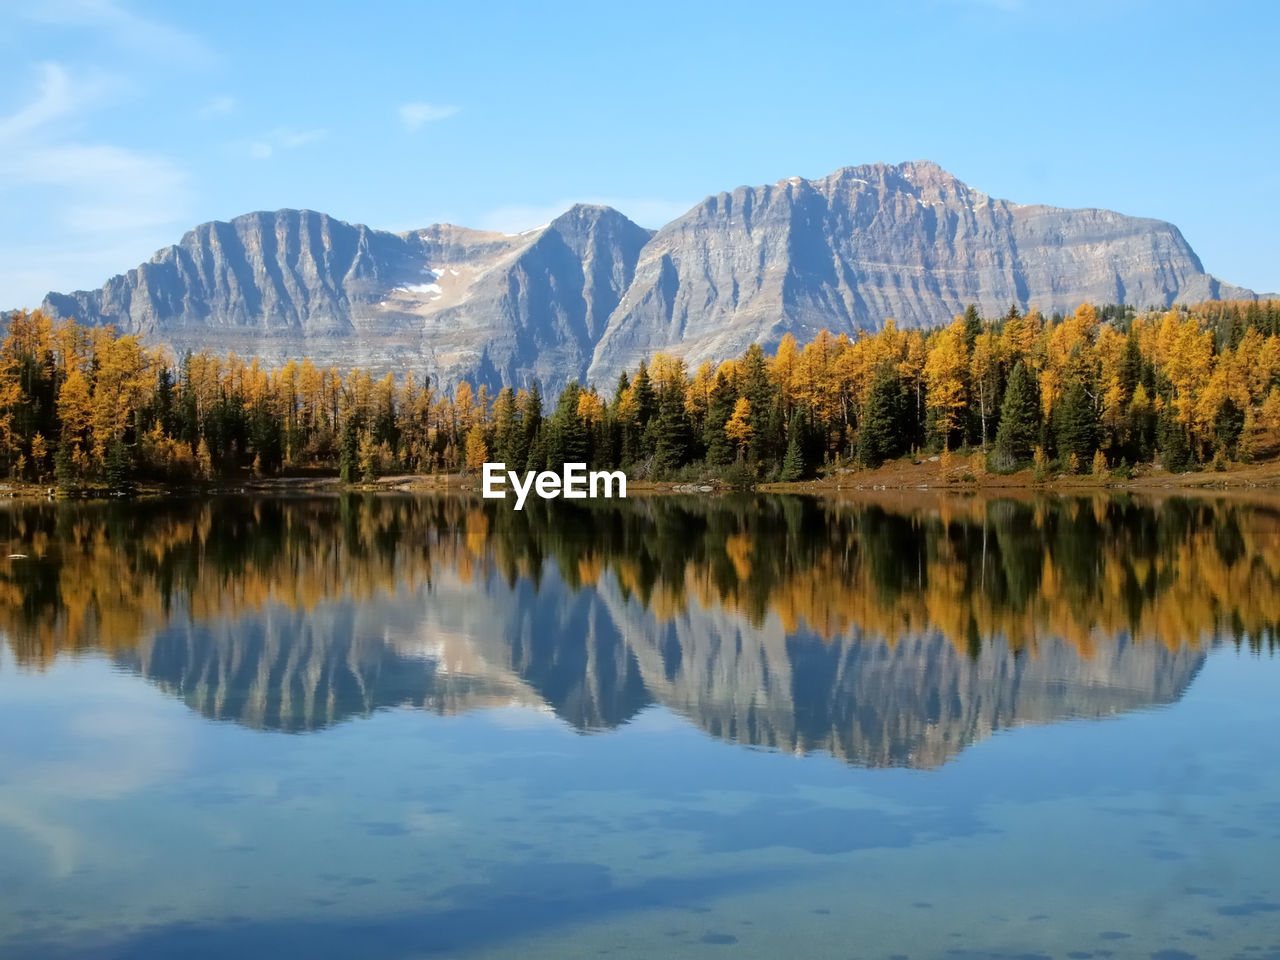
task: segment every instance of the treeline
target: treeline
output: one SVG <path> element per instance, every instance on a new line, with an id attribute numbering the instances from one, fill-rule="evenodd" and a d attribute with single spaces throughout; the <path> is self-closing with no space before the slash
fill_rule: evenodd
<path id="1" fill-rule="evenodd" d="M 822 332 L 804 346 L 787 334 L 771 356 L 755 344 L 738 358 L 688 371 L 681 359 L 659 354 L 613 384 L 610 395 L 571 382 L 546 409 L 536 383 L 525 389 L 441 385 L 360 370 L 320 369 L 307 359 L 270 370 L 232 355 L 187 354 L 178 360 L 111 330 L 53 321 L 39 312 L 14 314 L 0 349 L 0 473 L 71 488 L 92 483 L 126 491 L 136 479 L 176 482 L 335 469 L 347 481 L 371 480 L 383 473 L 475 472 L 485 460 L 501 460 L 514 470 L 552 468 L 576 460 L 652 478 L 735 473 L 742 479 L 799 480 L 840 464 L 874 465 L 913 452 L 979 451 L 991 469 L 1107 470 L 1157 460 L 1172 471 L 1272 454 L 1280 423 L 1280 302 L 1219 302 L 1139 316 L 1123 308 L 1083 305 L 1066 318 L 1012 309 L 999 319 L 984 319 L 973 306 L 948 326 L 930 331 L 899 331 L 894 324 L 854 339 Z"/>

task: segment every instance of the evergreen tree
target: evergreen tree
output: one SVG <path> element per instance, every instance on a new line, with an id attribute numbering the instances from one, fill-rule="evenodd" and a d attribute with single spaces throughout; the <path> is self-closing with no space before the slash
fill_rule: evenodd
<path id="1" fill-rule="evenodd" d="M 863 412 L 858 435 L 857 454 L 858 463 L 870 467 L 879 466 L 883 461 L 899 456 L 902 452 L 903 432 L 901 428 L 904 407 L 900 381 L 892 369 L 886 366 L 878 372 L 870 390 Z"/>
<path id="2" fill-rule="evenodd" d="M 520 428 L 514 394 L 511 388 L 508 386 L 501 389 L 493 407 L 494 441 L 494 455 L 497 461 L 508 464 L 509 470 L 514 462 L 518 449 L 518 433 Z"/>
<path id="3" fill-rule="evenodd" d="M 639 365 L 635 379 L 632 386 L 636 409 L 636 419 L 638 428 L 642 435 L 658 411 L 658 402 L 644 359 Z"/>
<path id="4" fill-rule="evenodd" d="M 65 493 L 74 491 L 78 485 L 78 478 L 75 470 L 71 446 L 65 439 L 58 447 L 54 456 L 54 473 L 57 489 L 61 492 Z"/>
<path id="5" fill-rule="evenodd" d="M 161 428 L 166 434 L 173 435 L 175 426 L 175 418 L 173 395 L 173 376 L 167 364 L 161 366 L 157 374 L 155 391 L 150 410 L 151 422 L 160 424 Z"/>
<path id="6" fill-rule="evenodd" d="M 1006 467 L 1028 458 L 1039 441 L 1039 406 L 1034 379 L 1024 363 L 1020 361 L 1015 364 L 1009 380 L 1001 409 L 999 426 L 996 433 L 996 454 Z"/>
<path id="7" fill-rule="evenodd" d="M 784 409 L 785 403 L 784 398 L 775 391 L 773 403 L 764 422 L 763 437 L 753 437 L 758 443 L 758 448 L 762 457 L 766 457 L 766 462 L 777 463 L 779 453 L 783 451 L 788 440 L 785 427 L 786 421 Z"/>
<path id="8" fill-rule="evenodd" d="M 198 413 L 197 394 L 194 386 L 192 370 L 193 353 L 188 349 L 184 353 L 180 366 L 180 382 L 182 387 L 176 413 L 176 435 L 181 439 L 193 445 L 200 439 L 201 433 Z"/>
<path id="9" fill-rule="evenodd" d="M 1119 371 L 1119 382 L 1125 398 L 1131 398 L 1140 380 L 1142 372 L 1142 355 L 1136 334 L 1131 330 L 1126 339 L 1125 349 L 1121 359 Z"/>
<path id="10" fill-rule="evenodd" d="M 588 456 L 588 431 L 578 414 L 579 399 L 583 391 L 575 381 L 571 381 L 560 394 L 555 411 L 545 426 L 547 458 L 547 468 L 557 470 L 565 463 L 586 463 Z"/>
<path id="11" fill-rule="evenodd" d="M 814 437 L 815 433 L 807 408 L 803 405 L 798 407 L 792 417 L 787 431 L 788 440 L 778 477 L 782 482 L 794 482 L 811 476 L 816 463 Z"/>
<path id="12" fill-rule="evenodd" d="M 972 352 L 976 339 L 982 332 L 983 322 L 976 305 L 971 303 L 967 307 L 963 316 L 963 340 L 967 352 Z"/>
<path id="13" fill-rule="evenodd" d="M 724 373 L 719 373 L 712 390 L 707 412 L 704 422 L 703 442 L 706 449 L 706 462 L 712 466 L 727 466 L 735 460 L 734 446 L 725 432 L 725 427 L 733 413 L 737 398 L 732 385 Z"/>
<path id="14" fill-rule="evenodd" d="M 741 395 L 749 401 L 751 413 L 751 438 L 748 444 L 747 459 L 755 463 L 766 463 L 774 460 L 779 450 L 782 437 L 781 430 L 781 417 L 775 416 L 775 391 L 768 375 L 768 367 L 762 347 L 753 343 L 748 349 L 741 363 L 742 369 Z"/>
<path id="15" fill-rule="evenodd" d="M 248 440 L 254 451 L 259 470 L 265 473 L 277 470 L 282 460 L 281 420 L 273 415 L 265 402 L 256 403 L 249 419 Z"/>
<path id="16" fill-rule="evenodd" d="M 125 496 L 133 493 L 133 466 L 130 451 L 123 441 L 118 439 L 111 442 L 108 446 L 105 462 L 105 477 L 109 491 L 112 495 Z"/>
<path id="17" fill-rule="evenodd" d="M 632 385 L 625 371 L 620 374 L 616 385 L 612 409 L 615 426 L 617 447 L 616 462 L 624 467 L 634 464 L 637 459 L 640 446 L 640 429 L 634 407 L 628 412 L 624 412 L 622 408 L 624 401 L 634 404 L 634 397 L 627 398 Z"/>
<path id="18" fill-rule="evenodd" d="M 1126 458 L 1137 462 L 1152 460 L 1155 447 L 1156 417 L 1150 394 L 1141 378 L 1134 390 L 1127 413 L 1127 442 L 1125 446 Z"/>
<path id="19" fill-rule="evenodd" d="M 519 449 L 513 463 L 507 468 L 513 470 L 542 470 L 546 467 L 547 453 L 546 446 L 543 440 L 542 404 L 538 381 L 532 383 L 521 413 L 521 432 Z"/>
<path id="20" fill-rule="evenodd" d="M 1237 446 L 1245 423 L 1245 413 L 1235 403 L 1231 397 L 1226 397 L 1220 407 L 1214 421 L 1215 450 L 1226 458 L 1234 459 L 1237 455 Z"/>
<path id="21" fill-rule="evenodd" d="M 1182 424 L 1178 422 L 1175 413 L 1176 409 L 1172 403 L 1166 403 L 1161 409 L 1157 419 L 1156 433 L 1157 437 L 1157 445 L 1163 465 L 1170 472 L 1181 473 L 1190 469 L 1194 463 Z"/>
<path id="22" fill-rule="evenodd" d="M 797 432 L 793 431 L 789 438 L 778 478 L 784 482 L 794 482 L 802 479 L 805 473 L 805 467 L 803 455 L 801 451 L 801 442 Z"/>
<path id="23" fill-rule="evenodd" d="M 339 472 L 341 483 L 348 484 L 355 482 L 358 475 L 359 437 L 360 433 L 357 419 L 353 416 L 347 416 L 342 428 L 339 452 Z"/>
<path id="24" fill-rule="evenodd" d="M 1073 453 L 1081 463 L 1090 462 L 1098 445 L 1099 421 L 1092 402 L 1083 383 L 1075 379 L 1066 390 L 1055 412 L 1055 420 L 1057 451 L 1060 458 L 1067 460 Z"/>
<path id="25" fill-rule="evenodd" d="M 691 437 L 684 402 L 683 390 L 677 382 L 662 390 L 658 415 L 648 432 L 654 453 L 654 471 L 656 476 L 665 476 L 687 462 Z"/>

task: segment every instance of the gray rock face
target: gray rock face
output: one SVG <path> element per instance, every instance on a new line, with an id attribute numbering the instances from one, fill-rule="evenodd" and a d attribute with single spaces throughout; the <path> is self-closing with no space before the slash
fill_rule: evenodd
<path id="1" fill-rule="evenodd" d="M 48 295 L 42 307 L 53 315 L 143 335 L 149 342 L 169 344 L 177 355 L 186 350 L 234 351 L 273 363 L 310 356 L 319 364 L 362 365 L 380 372 L 410 370 L 451 382 L 466 378 L 492 385 L 540 381 L 561 386 L 571 376 L 583 376 L 608 319 L 631 281 L 638 255 L 651 234 L 610 208 L 578 205 L 543 228 L 514 236 L 443 225 L 398 235 L 346 223 L 312 211 L 281 210 L 202 225 L 128 274 L 113 277 L 100 290 Z"/>
<path id="2" fill-rule="evenodd" d="M 1209 276 L 1175 226 L 1109 212 L 1019 205 L 973 190 L 930 162 L 848 167 L 818 181 L 797 178 L 712 196 L 654 234 L 607 207 L 577 205 L 543 228 L 512 236 L 445 225 L 394 235 L 308 211 L 285 210 L 201 225 L 139 267 L 93 291 L 48 295 L 45 310 L 185 349 L 232 350 L 273 362 L 309 355 L 319 363 L 428 374 L 445 380 L 524 385 L 536 377 L 552 392 L 574 377 L 608 387 L 620 370 L 659 350 L 681 354 L 690 364 L 737 355 L 755 340 L 771 347 L 788 331 L 803 340 L 824 328 L 839 332 L 878 328 L 891 316 L 904 328 L 946 322 L 971 302 L 993 315 L 1013 305 L 1066 311 L 1085 301 L 1151 306 L 1254 294 Z"/>
<path id="3" fill-rule="evenodd" d="M 425 302 L 411 287 L 394 290 L 379 310 L 419 322 L 420 357 L 448 381 L 467 377 L 496 387 L 506 384 L 525 386 L 535 379 L 557 391 L 572 377 L 583 378 L 608 320 L 632 281 L 636 262 L 651 233 L 608 207 L 577 205 L 545 227 L 514 238 L 438 226 L 409 235 L 421 247 L 420 259 L 434 271 L 434 282 Z M 448 243 L 446 238 L 459 233 L 486 240 L 492 251 Z"/>
<path id="4" fill-rule="evenodd" d="M 770 347 L 789 331 L 803 342 L 824 328 L 837 333 L 880 328 L 889 317 L 905 328 L 944 323 L 974 302 L 986 315 L 1002 315 L 1012 303 L 1048 312 L 1072 310 L 1082 302 L 1132 304 L 1141 308 L 1254 294 L 1211 277 L 1174 225 L 1100 210 L 1070 210 L 1000 201 L 965 185 L 933 163 L 851 166 L 814 182 L 796 177 L 769 186 L 745 187 L 713 197 L 661 229 L 643 251 L 634 281 L 596 350 L 589 377 L 603 383 L 648 354 L 673 348 L 691 364 L 737 355 L 754 341 Z"/>

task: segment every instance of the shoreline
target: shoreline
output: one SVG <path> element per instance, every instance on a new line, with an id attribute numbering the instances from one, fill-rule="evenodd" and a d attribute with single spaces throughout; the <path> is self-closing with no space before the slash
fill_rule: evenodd
<path id="1" fill-rule="evenodd" d="M 1037 483 L 1030 468 L 1004 475 L 972 470 L 967 462 L 957 457 L 957 461 L 943 470 L 939 460 L 894 461 L 873 469 L 842 468 L 838 474 L 806 481 L 760 483 L 749 489 L 760 494 L 799 494 L 834 497 L 850 494 L 935 491 L 953 493 L 1000 492 L 1004 493 L 1173 492 L 1280 492 L 1280 460 L 1257 464 L 1231 464 L 1223 471 L 1208 469 L 1176 475 L 1144 464 L 1129 478 L 1057 474 Z M 234 493 L 289 494 L 312 492 L 437 492 L 476 493 L 479 478 L 461 474 L 429 476 L 397 475 L 380 478 L 372 484 L 343 485 L 337 476 L 296 476 L 174 487 L 140 484 L 130 500 Z M 719 478 L 700 479 L 660 481 L 628 479 L 628 495 L 722 495 L 735 489 Z M 48 484 L 0 482 L 0 502 L 60 499 Z M 65 498 L 73 500 L 115 499 L 102 488 L 90 488 L 89 493 Z"/>

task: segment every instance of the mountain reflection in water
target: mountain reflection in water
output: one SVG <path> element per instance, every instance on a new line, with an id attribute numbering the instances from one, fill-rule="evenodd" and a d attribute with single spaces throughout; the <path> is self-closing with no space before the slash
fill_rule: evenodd
<path id="1" fill-rule="evenodd" d="M 305 733 L 386 707 L 411 706 L 446 714 L 511 703 L 551 711 L 582 731 L 616 727 L 653 703 L 667 707 L 718 738 L 800 752 L 823 751 L 860 765 L 934 767 L 1002 727 L 1095 717 L 1177 701 L 1196 675 L 1211 644 L 1224 640 L 1271 646 L 1280 609 L 1280 512 L 1229 501 L 1124 498 L 1001 500 L 939 498 L 830 503 L 806 498 L 702 499 L 651 498 L 609 503 L 531 503 L 519 514 L 502 503 L 452 497 L 349 496 L 322 498 L 231 498 L 143 505 L 44 504 L 0 511 L 0 542 L 31 557 L 0 568 L 0 625 L 19 663 L 34 669 L 78 651 L 100 650 L 204 715 L 269 730 Z"/>

